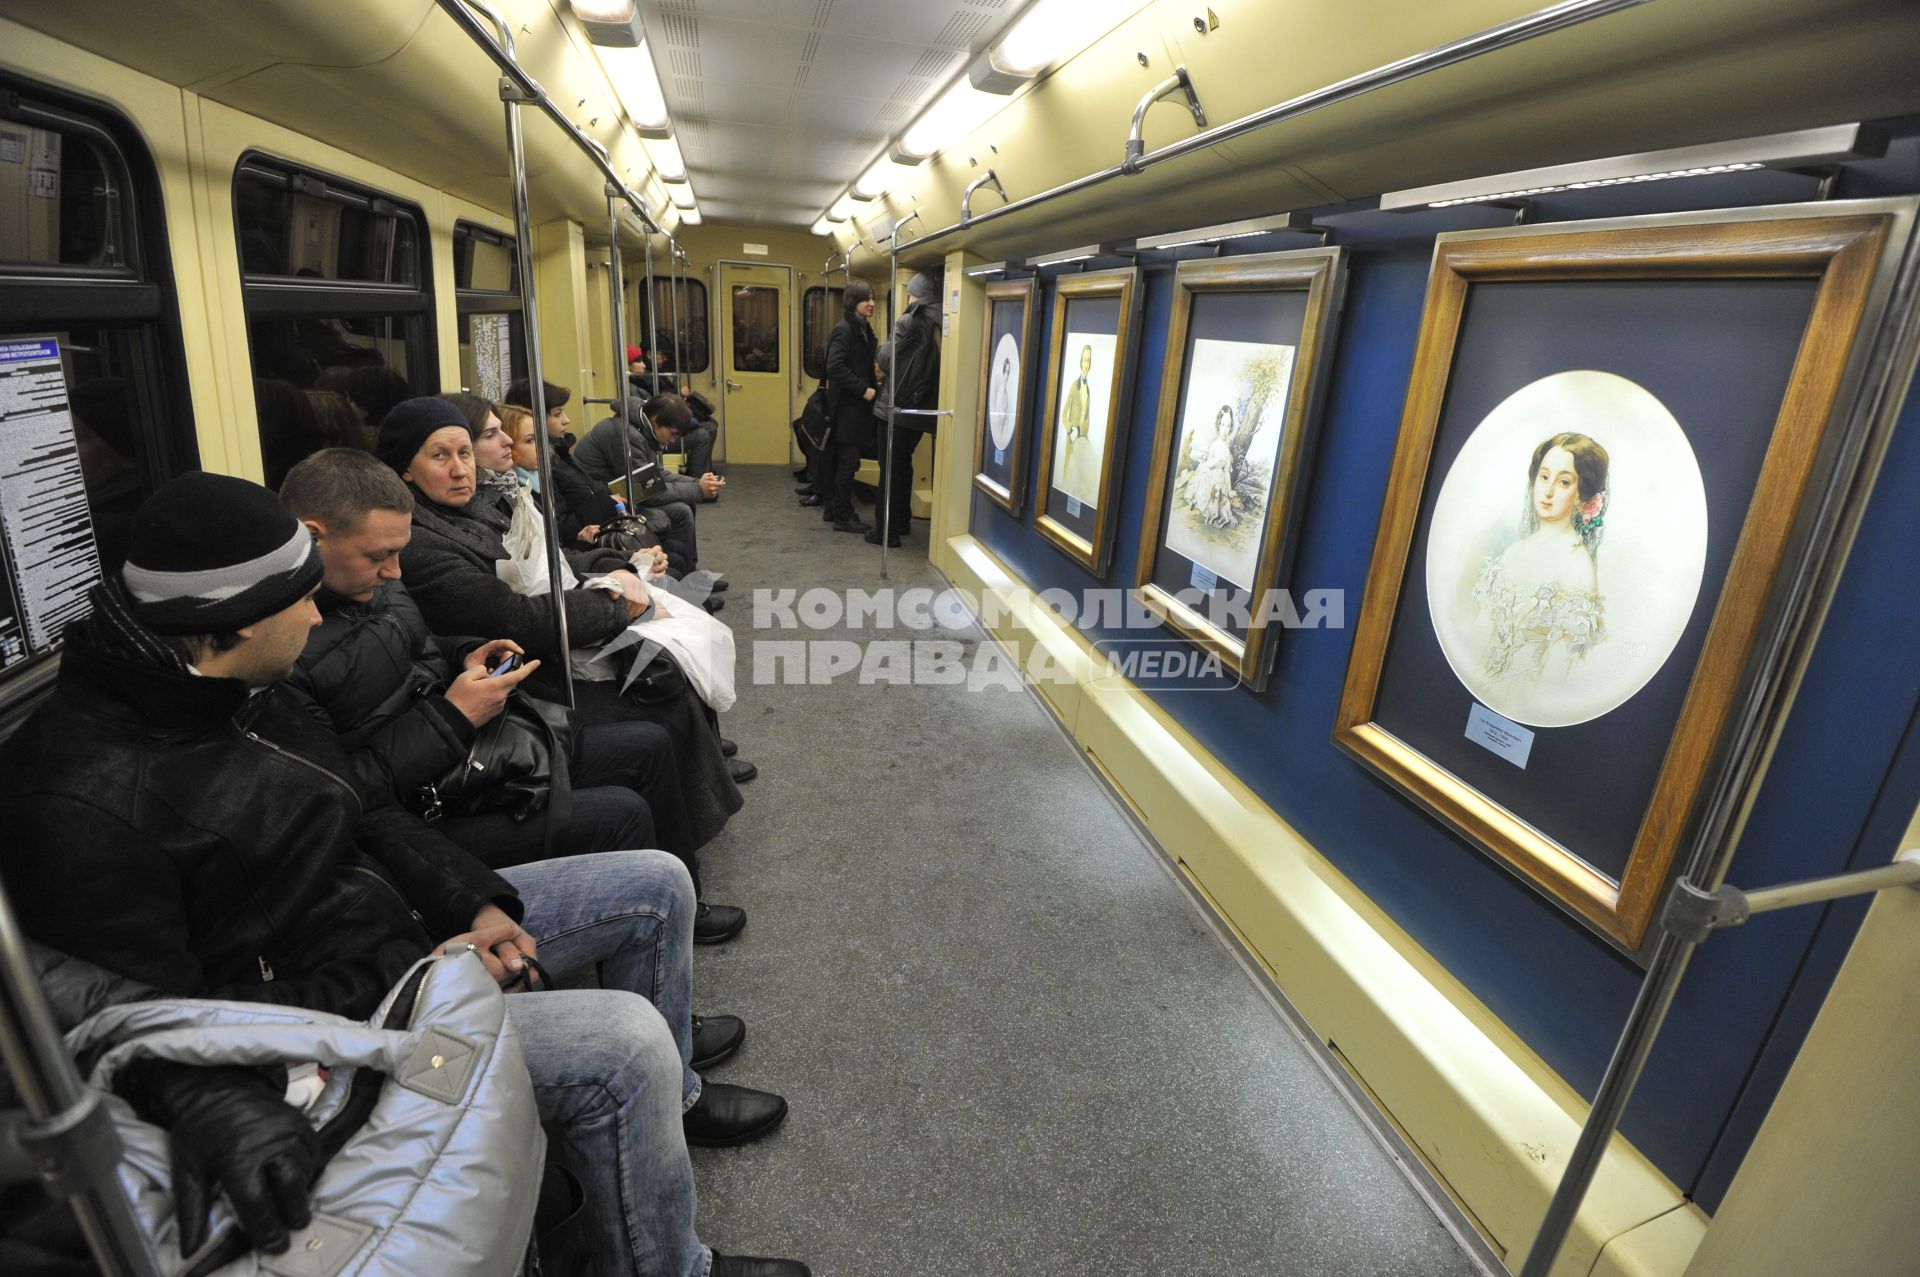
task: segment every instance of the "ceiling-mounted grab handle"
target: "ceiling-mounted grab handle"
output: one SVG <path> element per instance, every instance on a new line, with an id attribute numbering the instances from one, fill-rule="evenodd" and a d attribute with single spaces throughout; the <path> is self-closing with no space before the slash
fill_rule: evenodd
<path id="1" fill-rule="evenodd" d="M 1143 131 L 1145 116 L 1153 104 L 1178 92 L 1183 92 L 1197 128 L 1204 129 L 1208 128 L 1207 119 L 1186 67 L 1182 64 L 1175 68 L 1175 73 L 1142 97 L 1135 107 L 1121 167 L 1123 174 L 1134 175 L 1140 171 L 1139 162 L 1146 152 Z"/>
<path id="2" fill-rule="evenodd" d="M 986 172 L 968 184 L 963 193 L 960 211 L 960 225 L 965 228 L 972 219 L 970 203 L 973 194 L 983 186 L 991 186 L 1000 196 L 1004 203 L 1010 199 L 994 168 L 989 167 Z"/>

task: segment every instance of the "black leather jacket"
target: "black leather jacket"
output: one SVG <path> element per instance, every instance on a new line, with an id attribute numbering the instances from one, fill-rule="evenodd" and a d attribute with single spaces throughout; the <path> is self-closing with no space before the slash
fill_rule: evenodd
<path id="1" fill-rule="evenodd" d="M 403 803 L 463 760 L 476 734 L 471 722 L 442 694 L 477 641 L 443 641 L 432 636 L 418 607 L 400 582 L 389 582 L 365 604 L 321 590 L 315 600 L 322 616 L 285 688 L 317 721 L 336 733 L 351 756 L 358 780 L 368 787 L 385 789 Z"/>
<path id="2" fill-rule="evenodd" d="M 287 1003 L 364 1019 L 412 962 L 440 940 L 467 930 L 482 905 L 496 903 L 517 919 L 522 909 L 511 885 L 399 807 L 386 794 L 362 792 L 338 743 L 284 694 L 137 662 L 94 636 L 97 618 L 70 625 L 56 693 L 0 750 L 8 785 L 0 788 L 0 875 L 29 937 L 168 994 Z"/>

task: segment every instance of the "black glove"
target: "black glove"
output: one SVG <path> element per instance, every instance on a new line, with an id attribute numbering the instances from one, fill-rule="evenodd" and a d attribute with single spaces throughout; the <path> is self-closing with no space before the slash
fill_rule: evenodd
<path id="1" fill-rule="evenodd" d="M 182 1255 L 192 1255 L 206 1243 L 215 1189 L 224 1190 L 251 1245 L 270 1254 L 286 1251 L 291 1230 L 306 1227 L 312 1218 L 306 1195 L 321 1166 L 319 1138 L 302 1112 L 284 1101 L 284 1069 L 196 1066 L 147 1059 L 126 1070 L 117 1088 L 146 1118 L 168 1128 L 171 1136 L 171 1175 Z"/>

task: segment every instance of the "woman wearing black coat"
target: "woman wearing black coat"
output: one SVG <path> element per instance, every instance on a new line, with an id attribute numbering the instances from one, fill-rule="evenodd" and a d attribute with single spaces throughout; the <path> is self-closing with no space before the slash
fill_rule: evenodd
<path id="1" fill-rule="evenodd" d="M 872 526 L 860 520 L 853 503 L 853 478 L 859 467 L 863 448 L 872 446 L 875 439 L 873 404 L 877 391 L 876 363 L 877 341 L 869 322 L 875 307 L 871 286 L 861 279 L 851 280 L 844 294 L 845 312 L 829 338 L 825 370 L 834 432 L 828 447 L 825 514 L 840 532 L 865 532 Z"/>

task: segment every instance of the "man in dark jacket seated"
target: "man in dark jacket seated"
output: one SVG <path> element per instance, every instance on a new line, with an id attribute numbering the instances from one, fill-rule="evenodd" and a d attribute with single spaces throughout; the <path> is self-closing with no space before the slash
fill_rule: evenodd
<path id="1" fill-rule="evenodd" d="M 480 728 L 504 712 L 509 694 L 539 667 L 535 660 L 496 676 L 488 660 L 525 654 L 511 639 L 439 641 L 400 581 L 400 552 L 410 538 L 413 495 L 391 469 L 368 453 L 339 447 L 321 451 L 296 464 L 281 487 L 280 500 L 311 532 L 326 574 L 315 601 L 323 619 L 310 635 L 286 688 L 348 747 L 363 784 L 386 789 L 405 805 L 466 760 Z M 669 732 L 657 724 L 629 721 L 574 728 L 563 773 L 565 827 L 551 829 L 553 806 L 520 820 L 501 808 L 467 814 L 436 814 L 439 831 L 497 869 L 548 857 L 657 846 L 683 861 L 699 888 L 697 850 Z M 701 903 L 695 920 L 695 943 L 722 943 L 745 925 L 744 910 Z"/>
<path id="2" fill-rule="evenodd" d="M 725 480 L 708 471 L 695 478 L 671 472 L 663 452 L 680 441 L 683 432 L 693 428 L 692 414 L 680 396 L 668 393 L 643 400 L 630 396 L 625 402 L 626 421 L 616 414 L 601 419 L 571 451 L 572 459 L 591 480 L 608 485 L 625 475 L 629 450 L 635 467 L 651 464 L 658 466 L 666 482 L 662 488 L 637 500 L 639 508 L 666 517 L 668 528 L 660 534 L 663 546 L 698 567 L 695 510 L 700 503 L 717 499 Z M 628 439 L 624 446 L 621 439 L 623 429 Z"/>
<path id="3" fill-rule="evenodd" d="M 394 804 L 390 796 L 352 784 L 353 767 L 334 738 L 273 687 L 291 671 L 318 616 L 311 601 L 323 569 L 308 532 L 262 487 L 193 471 L 166 484 L 135 512 L 130 563 L 92 591 L 93 615 L 68 627 L 55 694 L 0 751 L 10 782 L 0 794 L 0 871 L 30 937 L 167 994 L 294 1004 L 363 1020 L 423 953 L 471 950 L 506 989 L 528 985 L 535 955 L 556 975 L 598 965 L 601 989 L 510 997 L 543 1120 L 586 1187 L 604 1272 L 700 1275 L 710 1257 L 693 1232 L 694 1193 L 686 1143 L 736 1143 L 763 1135 L 784 1120 L 786 1103 L 775 1095 L 705 1082 L 690 1068 L 692 891 L 685 869 L 665 852 L 631 851 L 547 861 L 495 872 Z M 800 1263 L 711 1259 L 712 1274 L 803 1274 Z"/>

